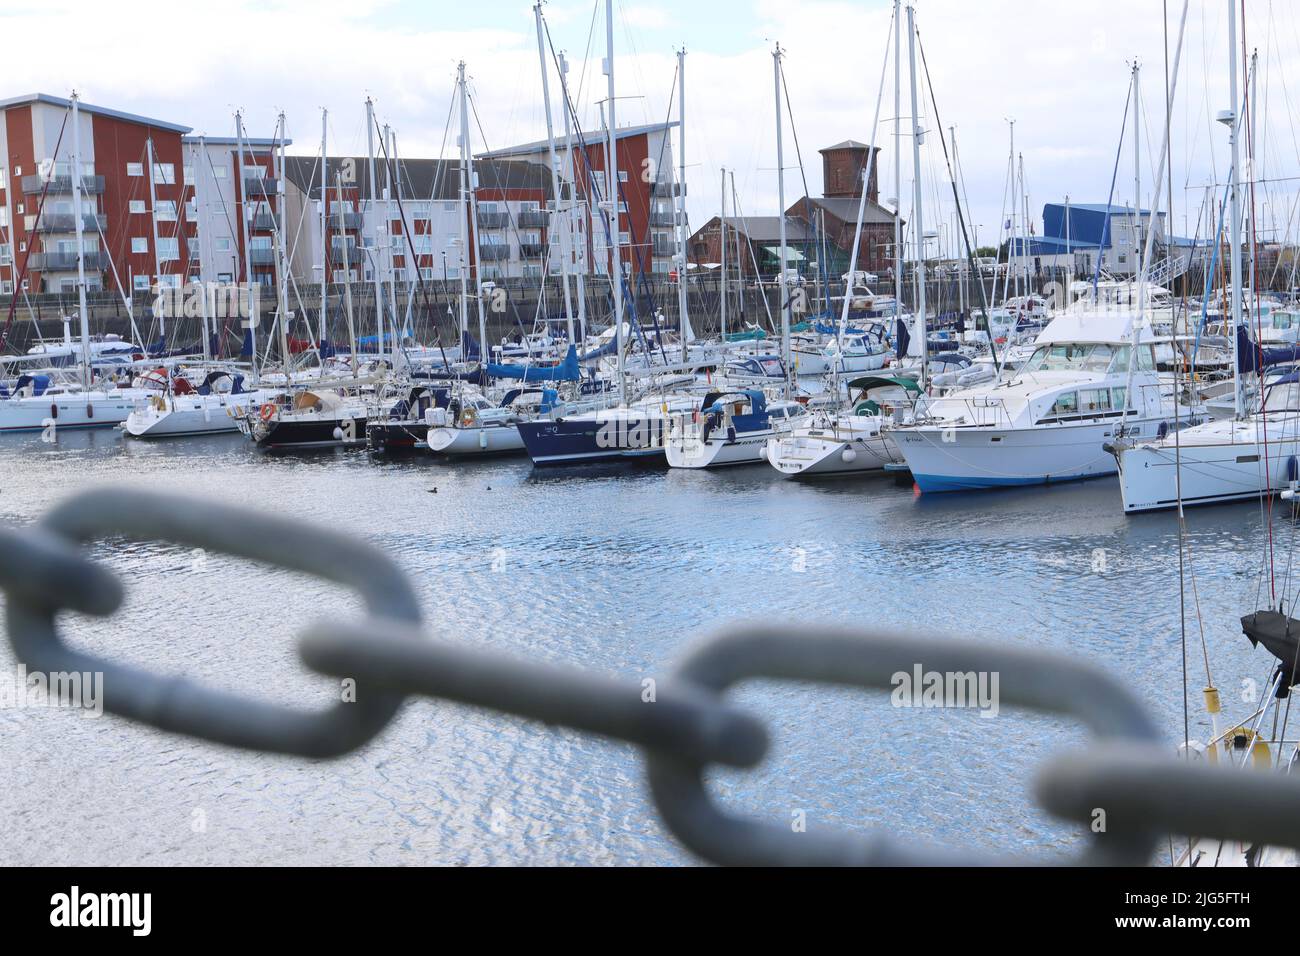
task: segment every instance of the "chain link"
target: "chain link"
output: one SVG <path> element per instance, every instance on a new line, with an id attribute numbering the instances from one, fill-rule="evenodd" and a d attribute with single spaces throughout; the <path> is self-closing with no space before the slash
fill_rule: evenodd
<path id="1" fill-rule="evenodd" d="M 734 627 L 698 643 L 668 674 L 633 680 L 524 659 L 428 636 L 409 579 L 384 553 L 355 538 L 290 519 L 178 496 L 109 489 L 83 493 L 57 506 L 31 527 L 0 530 L 0 588 L 5 592 L 9 640 L 18 659 L 34 671 L 102 671 L 104 709 L 157 728 L 231 746 L 309 757 L 336 757 L 357 749 L 383 730 L 409 695 L 423 695 L 524 717 L 633 744 L 644 752 L 651 794 L 664 824 L 686 847 L 709 862 L 740 865 L 976 865 L 1032 862 L 1131 865 L 1149 863 L 1158 840 L 1166 834 L 1249 840 L 1300 848 L 1300 781 L 1278 774 L 1235 773 L 1177 761 L 1164 750 L 1149 716 L 1127 690 L 1100 670 L 1071 658 L 1038 650 L 911 636 L 805 627 L 797 633 L 770 626 Z M 999 703 L 1070 716 L 1083 722 L 1098 740 L 1080 753 L 1056 756 L 1038 772 L 1035 793 L 1045 810 L 1089 826 L 1103 809 L 1107 823 L 1075 860 L 1001 858 L 933 847 L 880 834 L 796 832 L 791 826 L 731 815 L 714 803 L 704 783 L 710 765 L 752 768 L 768 753 L 769 737 L 763 722 L 723 698 L 730 686 L 752 679 L 776 679 L 882 689 L 919 665 L 925 672 L 999 674 Z M 113 536 L 177 543 L 312 575 L 355 589 L 368 612 L 362 620 L 319 622 L 306 627 L 297 644 L 304 663 L 320 673 L 357 681 L 356 699 L 316 713 L 286 708 L 119 664 L 68 648 L 59 637 L 56 615 L 65 609 L 105 617 L 119 609 L 125 595 L 118 575 L 83 555 L 86 542 Z"/>

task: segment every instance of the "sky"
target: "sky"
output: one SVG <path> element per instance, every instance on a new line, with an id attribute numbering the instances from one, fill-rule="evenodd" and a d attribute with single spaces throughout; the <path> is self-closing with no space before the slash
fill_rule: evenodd
<path id="1" fill-rule="evenodd" d="M 42 39 L 8 44 L 0 65 L 0 98 L 40 91 L 65 96 L 75 88 L 85 101 L 193 126 L 197 134 L 231 135 L 235 109 L 243 109 L 250 136 L 269 136 L 283 110 L 295 154 L 318 153 L 322 107 L 329 110 L 330 153 L 365 153 L 364 100 L 374 97 L 378 119 L 395 129 L 401 156 L 451 156 L 457 132 L 447 127 L 457 63 L 465 60 L 477 119 L 472 137 L 476 151 L 544 138 L 545 129 L 534 15 L 529 0 L 271 0 L 88 2 L 81 0 L 0 0 L 0 35 Z M 1133 115 L 1116 161 L 1133 61 L 1141 63 L 1141 203 L 1149 207 L 1165 126 L 1165 2 L 1171 61 L 1183 0 L 916 0 L 920 86 L 922 216 L 943 244 L 955 243 L 954 207 L 940 139 L 953 129 L 969 224 L 985 244 L 995 241 L 1014 201 L 1038 222 L 1045 201 L 1104 202 L 1134 202 Z M 734 173 L 742 214 L 774 214 L 778 204 L 772 48 L 781 43 L 789 108 L 784 115 L 787 206 L 804 193 L 821 194 L 820 148 L 849 138 L 881 144 L 881 199 L 894 197 L 894 92 L 890 0 L 615 0 L 614 52 L 619 125 L 661 121 L 669 115 L 678 48 L 686 48 L 686 173 L 692 229 L 719 212 L 722 167 Z M 1229 106 L 1227 0 L 1191 0 L 1172 114 L 1173 231 L 1203 236 L 1205 186 L 1227 179 L 1228 131 L 1213 116 Z M 1294 180 L 1300 149 L 1292 104 L 1300 102 L 1300 5 L 1292 0 L 1245 0 L 1245 45 L 1259 54 L 1255 139 L 1256 203 L 1261 232 L 1286 236 L 1300 228 Z M 604 0 L 553 0 L 543 5 L 552 44 L 572 61 L 570 84 L 583 129 L 599 126 L 597 101 L 604 97 Z M 903 215 L 913 218 L 911 137 L 901 136 Z M 906 30 L 901 59 L 903 133 L 911 131 Z M 1012 119 L 1025 190 L 1008 187 Z M 551 73 L 552 94 L 558 124 L 558 80 Z"/>

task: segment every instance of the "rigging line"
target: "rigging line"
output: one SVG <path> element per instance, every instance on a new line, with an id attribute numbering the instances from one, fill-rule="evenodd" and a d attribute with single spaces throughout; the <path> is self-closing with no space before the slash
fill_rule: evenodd
<path id="1" fill-rule="evenodd" d="M 951 183 L 956 212 L 969 267 L 974 272 L 976 266 L 974 254 L 966 227 L 961 201 L 958 191 L 957 182 L 949 156 L 947 144 L 928 67 L 920 32 L 918 28 L 915 32 L 926 85 L 929 92 L 935 120 L 943 150 L 945 163 Z M 989 306 L 982 280 L 976 283 L 980 291 L 981 307 L 984 313 L 991 355 L 996 373 L 1000 375 L 1001 370 L 992 328 L 988 320 Z"/>
<path id="2" fill-rule="evenodd" d="M 1179 377 L 1183 362 L 1179 360 L 1181 354 L 1178 344 L 1176 321 L 1173 328 L 1174 363 L 1175 465 L 1176 495 L 1178 514 L 1178 551 L 1179 607 L 1183 741 L 1190 740 L 1186 611 L 1185 548 L 1186 528 L 1181 479 L 1181 435 L 1179 402 L 1180 384 Z M 1168 33 L 1168 0 L 1162 0 L 1166 111 L 1166 140 L 1171 138 L 1171 111 Z M 1172 218 L 1173 175 L 1171 162 L 1168 171 L 1169 210 Z M 1187 283 L 1183 283 L 1183 299 L 1185 308 Z M 1190 760 L 1190 748 L 1184 748 L 1188 760 Z"/>

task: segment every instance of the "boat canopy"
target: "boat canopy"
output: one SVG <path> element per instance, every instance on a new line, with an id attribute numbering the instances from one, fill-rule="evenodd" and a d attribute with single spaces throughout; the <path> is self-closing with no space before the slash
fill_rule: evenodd
<path id="1" fill-rule="evenodd" d="M 488 363 L 487 368 L 488 375 L 495 378 L 516 379 L 526 382 L 537 381 L 578 381 L 580 377 L 580 368 L 575 345 L 570 344 L 563 361 L 559 364 L 547 366 L 523 365 Z"/>
<path id="2" fill-rule="evenodd" d="M 898 387 L 915 394 L 921 394 L 921 389 L 918 383 L 913 379 L 899 376 L 865 376 L 853 380 L 848 383 L 848 387 L 860 389 L 864 392 L 875 388 L 886 387 Z"/>

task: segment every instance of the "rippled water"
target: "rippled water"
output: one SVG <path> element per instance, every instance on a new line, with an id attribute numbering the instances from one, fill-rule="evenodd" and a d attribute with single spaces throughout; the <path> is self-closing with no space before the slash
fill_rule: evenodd
<path id="1" fill-rule="evenodd" d="M 822 621 L 1048 647 L 1102 664 L 1145 701 L 1172 744 L 1182 735 L 1176 534 L 1171 515 L 1123 517 L 1115 482 L 925 498 L 880 477 L 804 486 L 783 481 L 765 466 L 712 474 L 646 467 L 535 471 L 526 459 L 454 466 L 429 459 L 377 464 L 356 451 L 275 457 L 255 452 L 237 435 L 145 445 L 100 432 L 62 435 L 54 446 L 24 436 L 0 439 L 0 518 L 22 524 L 79 487 L 115 482 L 142 489 L 180 490 L 325 523 L 365 537 L 390 552 L 415 582 L 431 628 L 458 639 L 629 677 L 662 672 L 692 639 L 731 619 Z M 91 719 L 56 709 L 0 710 L 0 760 L 9 771 L 0 795 L 0 860 L 38 864 L 692 863 L 657 820 L 633 749 L 449 704 L 414 702 L 368 747 L 332 762 L 244 753 L 165 734 L 111 717 Z M 716 798 L 735 810 L 784 823 L 803 810 L 809 828 L 885 829 L 898 836 L 1005 850 L 1067 851 L 1080 836 L 1031 805 L 1032 770 L 1051 752 L 1083 742 L 1083 730 L 1071 721 L 1007 711 L 994 721 L 966 712 L 893 709 L 883 693 L 759 681 L 735 692 L 773 730 L 773 753 L 757 771 L 713 774 Z M 95 551 L 128 580 L 128 606 L 108 621 L 65 617 L 71 643 L 132 663 L 303 707 L 331 701 L 337 686 L 299 664 L 292 635 L 306 619 L 355 613 L 356 600 L 333 585 L 163 544 L 109 545 Z M 1266 681 L 1269 659 L 1242 638 L 1237 618 L 1256 606 L 1264 533 L 1257 505 L 1189 511 L 1193 564 L 1213 676 L 1233 714 L 1243 678 Z M 1198 699 L 1204 676 L 1196 617 L 1189 618 L 1193 734 L 1206 736 Z M 1280 572 L 1289 560 L 1292 528 L 1279 520 L 1276 547 Z M 4 644 L 0 667 L 16 664 Z"/>

